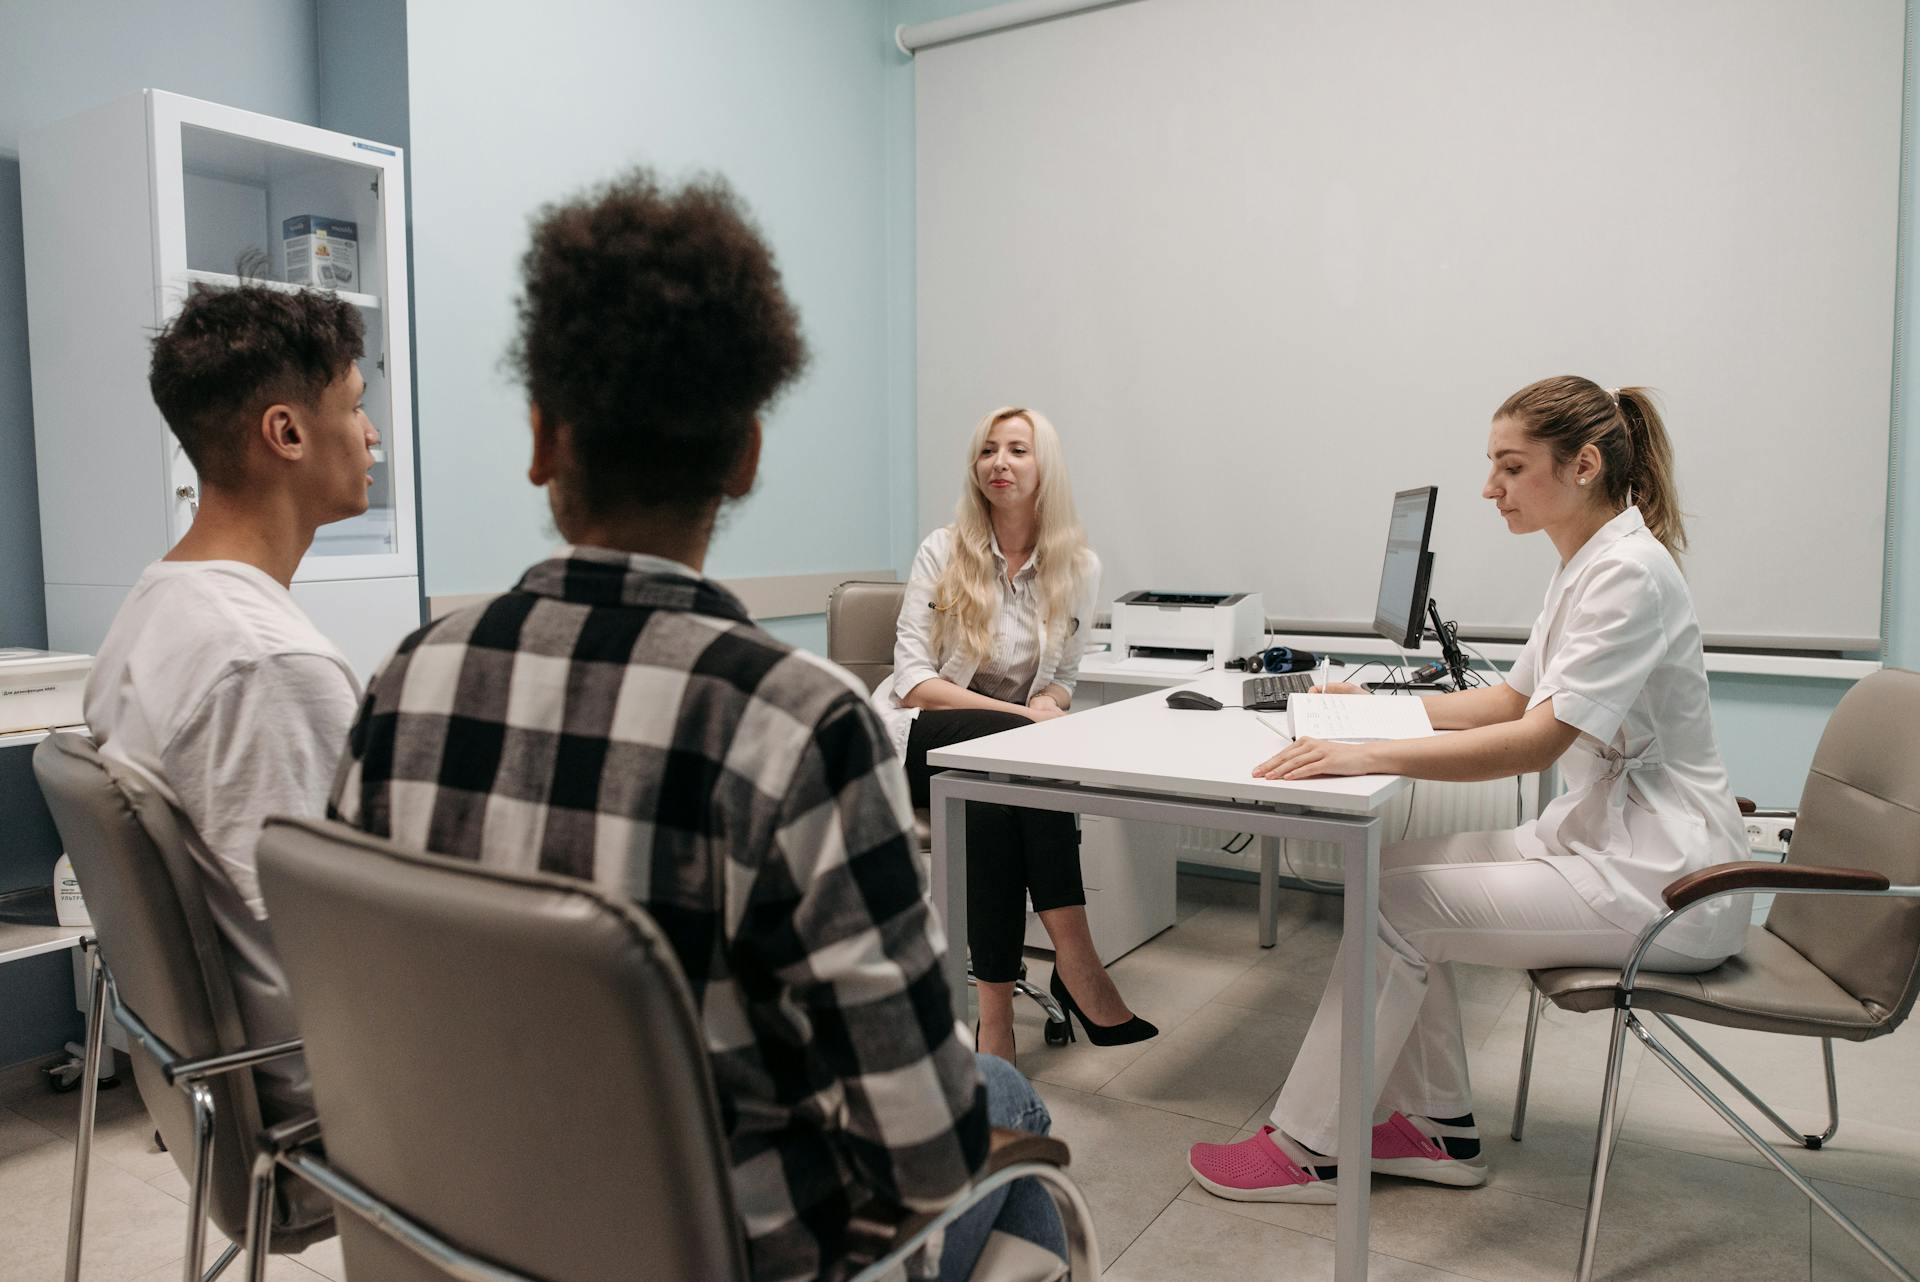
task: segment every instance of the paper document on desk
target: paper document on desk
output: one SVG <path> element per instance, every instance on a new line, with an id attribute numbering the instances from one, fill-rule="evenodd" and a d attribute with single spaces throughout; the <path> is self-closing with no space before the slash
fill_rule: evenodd
<path id="1" fill-rule="evenodd" d="M 1426 737 L 1435 733 L 1420 698 L 1374 696 L 1291 694 L 1288 708 L 1295 738 L 1313 738 L 1351 742 Z"/>
<path id="2" fill-rule="evenodd" d="M 1208 669 L 1209 661 L 1202 658 L 1178 658 L 1143 656 L 1129 656 L 1103 665 L 1104 670 L 1108 672 L 1153 674 L 1186 675 L 1198 674 Z"/>

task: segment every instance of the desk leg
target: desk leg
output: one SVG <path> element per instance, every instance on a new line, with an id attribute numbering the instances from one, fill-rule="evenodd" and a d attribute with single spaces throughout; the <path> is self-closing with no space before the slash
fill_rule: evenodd
<path id="1" fill-rule="evenodd" d="M 966 802 L 949 796 L 939 773 L 930 780 L 930 811 L 932 846 L 931 889 L 935 908 L 942 921 L 947 937 L 947 949 L 943 966 L 957 1020 L 965 1024 L 968 1017 L 966 847 Z"/>
<path id="2" fill-rule="evenodd" d="M 1277 882 L 1281 837 L 1262 836 L 1257 839 L 1260 859 L 1259 882 L 1259 945 L 1263 948 L 1273 948 L 1277 941 Z"/>
<path id="3" fill-rule="evenodd" d="M 1377 816 L 1351 828 L 1341 843 L 1345 881 L 1344 905 L 1340 1093 L 1338 1136 L 1339 1185 L 1336 1208 L 1336 1282 L 1363 1282 L 1367 1278 L 1373 1094 L 1376 948 L 1379 883 L 1380 821 Z"/>

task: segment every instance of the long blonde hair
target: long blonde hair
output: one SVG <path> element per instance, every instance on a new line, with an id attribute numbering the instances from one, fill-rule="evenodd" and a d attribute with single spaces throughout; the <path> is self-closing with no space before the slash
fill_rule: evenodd
<path id="1" fill-rule="evenodd" d="M 1005 406 L 981 418 L 969 438 L 961 496 L 957 502 L 952 554 L 933 592 L 935 647 L 942 650 L 950 637 L 974 661 L 984 660 L 992 648 L 991 629 L 1000 601 L 993 553 L 991 508 L 975 466 L 991 429 L 1005 420 L 1019 417 L 1031 425 L 1038 484 L 1036 495 L 1035 586 L 1040 598 L 1046 650 L 1060 644 L 1074 623 L 1073 610 L 1088 567 L 1088 547 L 1074 506 L 1058 432 L 1044 415 L 1028 408 Z"/>

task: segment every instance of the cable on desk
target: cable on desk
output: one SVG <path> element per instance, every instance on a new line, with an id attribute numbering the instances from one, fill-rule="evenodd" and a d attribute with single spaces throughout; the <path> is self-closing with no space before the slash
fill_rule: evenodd
<path id="1" fill-rule="evenodd" d="M 1390 680 L 1395 669 L 1392 665 L 1380 660 L 1371 660 L 1362 663 L 1342 674 L 1341 680 L 1352 683 L 1357 675 L 1368 668 L 1376 666 L 1382 667 L 1383 671 L 1387 672 Z"/>

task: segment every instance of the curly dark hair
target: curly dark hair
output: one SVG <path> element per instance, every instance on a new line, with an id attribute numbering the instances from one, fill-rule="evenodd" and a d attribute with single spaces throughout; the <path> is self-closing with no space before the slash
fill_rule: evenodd
<path id="1" fill-rule="evenodd" d="M 569 426 L 577 464 L 567 486 L 586 509 L 597 514 L 636 506 L 696 509 L 720 497 L 758 414 L 804 367 L 808 354 L 773 255 L 724 179 L 703 175 L 673 192 L 650 171 L 640 167 L 570 200 L 549 204 L 533 219 L 532 243 L 523 259 L 524 291 L 518 302 L 519 333 L 506 359 L 547 421 Z"/>
<path id="2" fill-rule="evenodd" d="M 275 402 L 310 406 L 364 354 L 364 324 L 356 306 L 327 291 L 278 289 L 256 284 L 222 287 L 194 283 L 180 312 L 153 338 L 149 382 L 152 397 L 204 484 L 235 485 L 242 480 L 249 427 Z"/>

